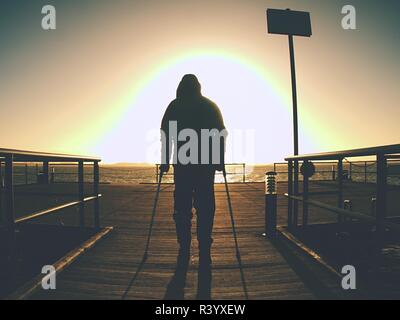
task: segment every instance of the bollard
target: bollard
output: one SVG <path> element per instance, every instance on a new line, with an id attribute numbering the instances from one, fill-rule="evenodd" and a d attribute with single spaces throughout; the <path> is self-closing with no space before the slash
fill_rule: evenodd
<path id="1" fill-rule="evenodd" d="M 353 204 L 351 200 L 344 200 L 343 205 L 343 209 L 346 210 L 353 211 Z M 343 218 L 343 222 L 351 221 L 351 218 L 345 217 L 345 216 L 341 218 Z"/>
<path id="2" fill-rule="evenodd" d="M 272 238 L 276 236 L 277 218 L 277 203 L 276 180 L 276 172 L 266 172 L 265 199 L 265 236 Z"/>
<path id="3" fill-rule="evenodd" d="M 376 197 L 372 197 L 371 200 L 371 216 L 376 217 Z"/>
<path id="4" fill-rule="evenodd" d="M 344 238 L 348 238 L 349 234 L 348 228 L 347 230 L 346 227 L 346 223 L 352 221 L 351 218 L 346 217 L 345 215 L 339 214 L 338 217 L 337 225 L 337 229 L 336 236 L 337 236 L 344 239 Z M 350 200 L 344 200 L 342 209 L 352 211 L 353 207 L 352 201 Z"/>

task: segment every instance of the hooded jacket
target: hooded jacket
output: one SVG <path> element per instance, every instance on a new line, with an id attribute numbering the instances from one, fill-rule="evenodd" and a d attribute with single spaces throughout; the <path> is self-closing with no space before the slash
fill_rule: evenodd
<path id="1" fill-rule="evenodd" d="M 176 98 L 168 106 L 162 119 L 161 128 L 165 138 L 162 147 L 162 163 L 170 163 L 171 154 L 174 153 L 173 164 L 188 164 L 181 162 L 177 156 L 181 147 L 191 139 L 187 136 L 185 141 L 178 141 L 179 134 L 185 129 L 191 129 L 195 131 L 198 139 L 197 144 L 197 156 L 189 158 L 193 159 L 197 157 L 197 161 L 190 162 L 190 164 L 204 164 L 205 158 L 208 158 L 208 164 L 223 164 L 225 139 L 221 140 L 220 157 L 220 161 L 216 163 L 213 154 L 212 141 L 212 137 L 208 138 L 208 142 L 202 141 L 202 129 L 212 130 L 215 129 L 220 133 L 224 132 L 226 137 L 226 131 L 222 115 L 217 105 L 213 102 L 201 94 L 201 86 L 196 76 L 188 74 L 184 76 L 177 89 Z M 202 144 L 208 143 L 209 148 L 209 156 L 202 158 Z M 171 122 L 176 123 L 176 132 L 171 132 Z M 193 149 L 186 151 L 190 153 Z"/>

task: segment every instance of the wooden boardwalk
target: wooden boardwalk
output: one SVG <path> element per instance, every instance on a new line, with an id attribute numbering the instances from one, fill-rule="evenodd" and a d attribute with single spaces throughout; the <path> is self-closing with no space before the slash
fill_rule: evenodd
<path id="1" fill-rule="evenodd" d="M 102 226 L 115 226 L 112 233 L 83 255 L 57 277 L 57 291 L 39 291 L 30 298 L 37 299 L 121 299 L 137 269 L 142 257 L 149 224 L 155 191 L 155 185 L 118 186 L 114 185 L 102 185 L 103 198 L 101 202 L 102 218 Z M 231 184 L 230 189 L 238 233 L 238 238 L 249 295 L 249 299 L 313 299 L 315 296 L 273 243 L 261 236 L 264 224 L 264 185 L 260 184 Z M 178 247 L 172 217 L 172 197 L 173 185 L 164 185 L 161 192 L 148 259 L 127 295 L 127 299 L 162 299 L 169 281 L 173 275 Z M 239 267 L 236 258 L 225 189 L 223 185 L 216 185 L 217 210 L 214 227 L 212 299 L 244 299 Z M 193 219 L 192 257 L 185 292 L 185 299 L 194 299 L 196 294 L 198 253 L 195 232 L 196 221 Z M 286 202 L 281 198 L 279 221 L 284 223 L 286 212 Z"/>

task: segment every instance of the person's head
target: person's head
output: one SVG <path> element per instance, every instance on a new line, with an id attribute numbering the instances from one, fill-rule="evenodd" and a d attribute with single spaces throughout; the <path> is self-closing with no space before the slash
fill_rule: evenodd
<path id="1" fill-rule="evenodd" d="M 177 98 L 189 98 L 194 97 L 201 96 L 201 86 L 196 76 L 192 74 L 186 74 L 182 79 L 179 84 L 177 90 Z"/>

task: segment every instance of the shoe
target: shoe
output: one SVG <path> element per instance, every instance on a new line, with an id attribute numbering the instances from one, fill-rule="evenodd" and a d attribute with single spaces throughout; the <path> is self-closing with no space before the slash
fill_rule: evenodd
<path id="1" fill-rule="evenodd" d="M 205 243 L 199 243 L 199 260 L 198 279 L 197 300 L 211 300 L 211 291 L 212 273 L 212 269 L 211 264 L 212 266 L 211 253 L 211 247 L 212 241 Z"/>
<path id="2" fill-rule="evenodd" d="M 190 246 L 180 246 L 179 252 L 177 258 L 176 267 L 175 272 L 168 285 L 164 298 L 166 300 L 184 300 L 184 290 L 186 283 L 186 278 L 189 265 L 190 257 Z"/>

